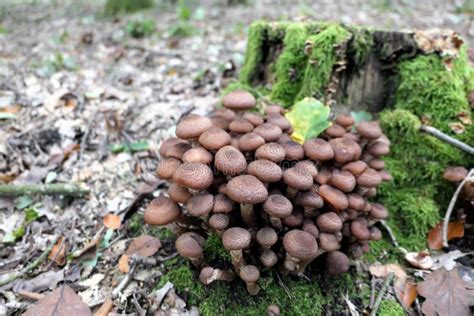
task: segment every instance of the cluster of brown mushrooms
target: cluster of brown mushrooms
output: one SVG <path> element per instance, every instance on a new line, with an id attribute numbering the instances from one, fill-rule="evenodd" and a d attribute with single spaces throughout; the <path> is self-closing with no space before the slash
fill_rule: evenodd
<path id="1" fill-rule="evenodd" d="M 389 153 L 390 142 L 382 132 L 377 122 L 363 122 L 354 127 L 354 118 L 344 114 L 337 116 L 334 123 L 319 137 L 307 140 L 303 145 L 291 140 L 292 126 L 283 114 L 283 108 L 277 105 L 265 106 L 265 116 L 255 111 L 256 99 L 246 91 L 233 91 L 222 99 L 223 108 L 215 110 L 209 117 L 190 114 L 181 119 L 176 128 L 176 137 L 165 140 L 159 150 L 162 158 L 157 169 L 157 176 L 170 182 L 168 197 L 158 196 L 145 209 L 144 220 L 151 225 L 169 225 L 179 236 L 176 241 L 176 250 L 202 270 L 199 279 L 206 285 L 216 280 L 231 281 L 236 274 L 246 283 L 249 293 L 257 294 L 260 269 L 275 267 L 286 273 L 301 274 L 314 259 L 321 256 L 329 275 L 342 274 L 349 269 L 349 256 L 357 258 L 369 250 L 369 241 L 381 239 L 381 231 L 373 224 L 389 215 L 381 204 L 369 202 L 376 194 L 376 187 L 383 182 L 392 179 L 380 157 Z M 209 233 L 217 233 L 231 256 L 234 271 L 217 269 L 207 266 L 202 252 Z"/>

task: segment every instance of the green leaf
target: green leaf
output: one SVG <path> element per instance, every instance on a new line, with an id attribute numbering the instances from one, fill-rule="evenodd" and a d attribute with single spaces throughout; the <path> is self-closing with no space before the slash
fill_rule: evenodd
<path id="1" fill-rule="evenodd" d="M 330 111 L 331 109 L 316 99 L 307 97 L 293 105 L 292 109 L 286 114 L 286 118 L 290 121 L 293 127 L 294 131 L 291 137 L 296 141 L 302 144 L 306 140 L 310 138 L 316 137 L 327 128 L 331 125 L 328 119 Z"/>
<path id="2" fill-rule="evenodd" d="M 28 196 L 21 196 L 17 198 L 14 200 L 16 208 L 20 209 L 24 209 L 33 204 L 33 199 Z"/>
<path id="3" fill-rule="evenodd" d="M 113 144 L 109 146 L 109 150 L 113 153 L 115 154 L 123 152 L 129 152 L 129 151 L 133 153 L 136 152 L 144 151 L 149 149 L 149 144 L 147 140 L 141 140 L 136 142 L 128 143 L 123 143 Z"/>
<path id="4" fill-rule="evenodd" d="M 29 208 L 25 210 L 25 225 L 26 225 L 34 221 L 39 218 L 39 215 L 37 211 L 33 208 Z"/>
<path id="5" fill-rule="evenodd" d="M 18 228 L 13 231 L 12 234 L 14 238 L 14 240 L 17 240 L 22 238 L 25 234 L 25 228 L 26 227 L 22 226 Z"/>

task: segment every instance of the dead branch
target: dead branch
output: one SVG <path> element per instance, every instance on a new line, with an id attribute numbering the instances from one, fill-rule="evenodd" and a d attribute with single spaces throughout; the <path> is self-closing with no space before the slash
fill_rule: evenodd
<path id="1" fill-rule="evenodd" d="M 376 316 L 381 303 L 385 294 L 393 279 L 395 275 L 393 272 L 390 272 L 385 279 L 385 280 L 381 289 L 378 295 L 373 308 L 371 312 L 370 316 Z"/>
<path id="2" fill-rule="evenodd" d="M 24 184 L 20 185 L 6 184 L 0 184 L 0 197 L 10 196 L 11 197 L 26 195 L 65 195 L 73 197 L 81 197 L 89 193 L 89 190 L 70 183 L 64 184 Z"/>
<path id="3" fill-rule="evenodd" d="M 444 133 L 433 127 L 424 125 L 420 125 L 420 130 L 429 134 L 439 139 L 460 149 L 466 152 L 471 155 L 474 155 L 474 148 Z"/>

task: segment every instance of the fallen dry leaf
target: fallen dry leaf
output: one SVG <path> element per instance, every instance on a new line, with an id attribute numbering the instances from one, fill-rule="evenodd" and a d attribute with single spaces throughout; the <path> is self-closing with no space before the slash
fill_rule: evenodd
<path id="1" fill-rule="evenodd" d="M 40 315 L 44 316 L 63 315 L 86 316 L 92 315 L 90 308 L 82 302 L 81 298 L 76 294 L 72 288 L 66 285 L 64 285 L 49 293 L 46 297 L 30 307 L 23 315 L 26 316 L 36 316 Z"/>
<path id="2" fill-rule="evenodd" d="M 458 115 L 457 115 L 459 119 L 463 124 L 468 125 L 472 124 L 471 114 L 466 111 L 461 111 L 463 112 L 458 113 Z"/>
<path id="3" fill-rule="evenodd" d="M 55 262 L 56 262 L 57 265 L 62 266 L 66 264 L 67 258 L 68 243 L 67 242 L 63 236 L 60 236 L 56 242 L 48 256 L 49 259 Z"/>
<path id="4" fill-rule="evenodd" d="M 431 268 L 433 264 L 433 261 L 429 253 L 425 251 L 420 251 L 422 252 L 409 252 L 405 255 L 405 259 L 414 267 L 426 270 Z"/>
<path id="5" fill-rule="evenodd" d="M 101 306 L 94 314 L 94 316 L 105 316 L 109 315 L 113 307 L 113 301 L 109 298 L 107 298 Z"/>
<path id="6" fill-rule="evenodd" d="M 98 244 L 99 244 L 103 237 L 103 231 L 104 233 L 105 229 L 103 226 L 96 234 L 91 241 L 90 241 L 86 244 L 85 244 L 83 248 L 75 252 L 73 256 L 77 258 L 81 257 L 96 250 Z"/>
<path id="7" fill-rule="evenodd" d="M 377 277 L 386 278 L 391 271 L 395 274 L 396 278 L 400 280 L 405 281 L 407 277 L 407 275 L 405 271 L 400 265 L 396 264 L 390 264 L 382 265 L 378 264 L 374 264 L 368 267 L 371 274 L 372 275 Z"/>
<path id="8" fill-rule="evenodd" d="M 426 299 L 422 305 L 422 312 L 428 315 L 450 316 L 452 315 L 461 316 L 465 315 L 467 316 L 472 315 L 470 311 L 470 306 L 474 306 L 474 292 L 473 285 L 462 280 L 458 273 L 458 268 L 448 271 L 444 268 L 440 268 L 427 276 L 426 280 L 417 285 L 418 293 Z"/>
<path id="9" fill-rule="evenodd" d="M 442 228 L 443 222 L 440 222 L 433 228 L 429 231 L 428 236 L 428 244 L 430 249 L 435 250 L 439 250 L 443 248 L 442 233 Z M 447 237 L 448 241 L 457 238 L 462 238 L 464 235 L 464 223 L 458 220 L 457 221 L 453 221 L 448 224 L 448 235 Z"/>
<path id="10" fill-rule="evenodd" d="M 125 254 L 129 256 L 136 255 L 142 257 L 148 257 L 154 255 L 161 247 L 161 243 L 158 239 L 151 236 L 146 235 L 142 235 L 134 239 L 129 246 Z"/>
<path id="11" fill-rule="evenodd" d="M 443 267 L 448 271 L 452 270 L 456 265 L 456 261 L 455 260 L 464 256 L 474 254 L 474 252 L 467 253 L 463 253 L 459 250 L 456 250 L 436 256 L 431 257 L 433 261 L 433 265 L 430 269 L 435 270 Z"/>
<path id="12" fill-rule="evenodd" d="M 117 230 L 118 229 L 121 227 L 121 217 L 118 215 L 112 214 L 108 214 L 103 217 L 104 226 L 108 228 L 109 229 Z"/>
<path id="13" fill-rule="evenodd" d="M 124 255 L 121 256 L 118 262 L 118 267 L 120 271 L 124 273 L 128 273 L 130 268 L 129 266 L 128 259 L 129 261 L 129 256 L 124 254 Z"/>
<path id="14" fill-rule="evenodd" d="M 417 291 L 417 287 L 416 283 L 412 282 L 405 282 L 404 287 L 399 289 L 395 289 L 396 294 L 398 298 L 405 308 L 410 308 L 416 298 L 418 293 Z"/>
<path id="15" fill-rule="evenodd" d="M 454 122 L 456 123 L 450 123 L 448 126 L 450 127 L 451 131 L 455 133 L 456 134 L 463 134 L 465 132 L 465 128 L 463 124 L 458 122 Z"/>

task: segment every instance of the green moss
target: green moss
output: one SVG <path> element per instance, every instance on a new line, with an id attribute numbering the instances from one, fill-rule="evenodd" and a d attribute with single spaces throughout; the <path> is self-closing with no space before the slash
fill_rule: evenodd
<path id="1" fill-rule="evenodd" d="M 154 0 L 107 0 L 104 11 L 105 15 L 116 15 L 122 13 L 130 13 L 145 9 L 151 8 L 154 4 Z"/>
<path id="2" fill-rule="evenodd" d="M 130 237 L 137 237 L 144 234 L 150 235 L 156 237 L 162 241 L 166 239 L 176 237 L 172 231 L 165 227 L 154 226 L 143 223 L 143 215 L 137 213 L 131 216 L 131 218 L 127 221 L 129 226 L 129 230 L 128 230 Z"/>
<path id="3" fill-rule="evenodd" d="M 307 44 L 311 49 L 308 62 L 305 69 L 301 87 L 297 97 L 298 100 L 308 96 L 312 96 L 322 100 L 325 96 L 325 91 L 330 81 L 334 66 L 338 58 L 338 51 L 341 45 L 349 39 L 351 35 L 344 27 L 334 24 L 317 34 L 309 36 L 307 40 Z"/>
<path id="4" fill-rule="evenodd" d="M 390 299 L 385 299 L 387 300 L 383 300 L 378 311 L 377 315 L 382 316 L 401 316 L 406 315 L 406 314 L 403 308 L 394 300 Z"/>
<path id="5" fill-rule="evenodd" d="M 229 253 L 224 247 L 220 236 L 216 234 L 211 234 L 207 239 L 206 244 L 204 248 L 204 252 L 206 260 L 210 262 L 217 260 L 222 260 L 230 262 L 231 258 Z"/>
<path id="6" fill-rule="evenodd" d="M 251 84 L 254 77 L 255 72 L 259 69 L 261 64 L 263 60 L 263 50 L 265 41 L 267 34 L 267 23 L 263 22 L 257 22 L 253 23 L 249 29 L 248 35 L 248 39 L 245 57 L 246 62 L 240 73 L 240 81 L 245 84 Z"/>
<path id="7" fill-rule="evenodd" d="M 308 34 L 305 26 L 301 24 L 293 24 L 287 28 L 286 34 L 283 42 L 284 44 L 284 48 L 277 60 L 274 67 L 274 73 L 276 81 L 273 87 L 271 96 L 272 100 L 282 104 L 289 105 L 293 102 L 301 87 L 303 76 L 308 57 L 304 51 L 305 44 Z"/>
<path id="8" fill-rule="evenodd" d="M 157 286 L 157 288 L 161 288 L 168 281 L 174 284 L 174 286 L 180 293 L 186 301 L 190 306 L 194 305 L 198 305 L 199 303 L 205 295 L 205 289 L 203 285 L 197 281 L 197 279 L 195 275 L 188 265 L 180 261 L 175 268 L 171 270 L 163 276 Z"/>
<path id="9" fill-rule="evenodd" d="M 370 29 L 358 27 L 351 27 L 347 29 L 352 33 L 353 36 L 350 43 L 348 47 L 347 54 L 354 62 L 357 67 L 359 67 L 363 65 L 372 51 L 374 46 L 373 32 Z"/>

